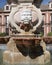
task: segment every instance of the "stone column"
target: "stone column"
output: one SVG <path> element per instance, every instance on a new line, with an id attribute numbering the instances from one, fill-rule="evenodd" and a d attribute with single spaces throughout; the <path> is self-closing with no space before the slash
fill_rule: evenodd
<path id="1" fill-rule="evenodd" d="M 5 18 L 3 13 L 2 16 L 2 33 L 5 32 Z"/>

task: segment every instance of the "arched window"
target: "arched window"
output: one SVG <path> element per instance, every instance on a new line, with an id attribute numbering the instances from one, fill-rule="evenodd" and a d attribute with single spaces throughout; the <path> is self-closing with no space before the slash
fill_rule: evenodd
<path id="1" fill-rule="evenodd" d="M 12 7 L 8 4 L 4 6 L 4 11 L 10 11 L 11 8 Z"/>
<path id="2" fill-rule="evenodd" d="M 9 6 L 6 6 L 6 10 L 9 10 Z"/>

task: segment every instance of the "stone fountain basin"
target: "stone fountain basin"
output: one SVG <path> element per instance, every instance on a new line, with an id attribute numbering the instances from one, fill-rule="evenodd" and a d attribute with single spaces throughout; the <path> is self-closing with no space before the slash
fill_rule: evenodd
<path id="1" fill-rule="evenodd" d="M 34 37 L 34 36 L 15 36 L 15 37 L 10 38 L 9 42 L 7 43 L 7 50 L 3 53 L 3 61 L 4 61 L 4 64 L 6 62 L 6 63 L 9 62 L 10 64 L 16 64 L 17 63 L 18 64 L 19 63 L 20 64 L 20 63 L 23 64 L 23 63 L 26 64 L 27 63 L 27 64 L 30 63 L 30 64 L 43 64 L 46 63 L 50 61 L 50 53 L 48 51 L 46 51 L 46 45 L 44 45 L 44 42 L 43 42 L 43 47 L 40 45 L 40 42 L 41 42 L 42 38 L 40 37 L 37 38 L 37 37 Z M 45 47 L 44 46 L 45 46 Z M 44 48 L 44 49 L 43 49 Z"/>
<path id="2" fill-rule="evenodd" d="M 39 37 L 40 38 L 33 37 L 29 36 L 31 37 L 13 37 L 14 42 L 15 41 L 17 49 L 21 52 L 23 56 L 28 56 L 32 59 L 33 59 L 43 54 L 43 49 L 40 45 L 40 41 L 43 40 Z"/>

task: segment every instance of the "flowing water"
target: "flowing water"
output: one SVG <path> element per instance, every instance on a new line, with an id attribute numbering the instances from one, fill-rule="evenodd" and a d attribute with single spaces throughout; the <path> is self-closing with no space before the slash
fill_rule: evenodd
<path id="1" fill-rule="evenodd" d="M 3 61 L 3 53 L 7 48 L 8 47 L 4 44 L 0 44 L 0 65 L 11 65 L 9 64 L 4 64 Z M 52 65 L 52 44 L 48 44 L 50 45 L 47 45 L 47 50 L 49 50 L 51 54 L 51 61 L 48 63 L 44 65 Z M 27 65 L 32 65 L 30 63 Z M 17 65 L 16 63 L 15 65 Z M 21 65 L 23 65 L 22 63 Z M 34 65 L 36 65 L 35 63 Z M 13 65 L 14 65 L 14 64 L 13 63 Z"/>

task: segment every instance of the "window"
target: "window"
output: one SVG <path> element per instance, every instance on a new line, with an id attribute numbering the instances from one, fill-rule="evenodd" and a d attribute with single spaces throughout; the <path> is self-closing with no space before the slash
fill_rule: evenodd
<path id="1" fill-rule="evenodd" d="M 51 21 L 52 21 L 52 13 L 51 13 Z M 52 23 L 52 22 L 51 22 Z"/>
<path id="2" fill-rule="evenodd" d="M 50 2 L 49 3 L 49 8 L 52 9 L 52 1 Z"/>
<path id="3" fill-rule="evenodd" d="M 52 7 L 52 2 L 51 4 L 51 9 Z"/>
<path id="4" fill-rule="evenodd" d="M 9 16 L 5 16 L 5 21 L 6 27 L 5 31 L 6 29 L 6 33 L 8 36 L 9 32 L 9 25 L 8 21 L 7 21 Z"/>
<path id="5" fill-rule="evenodd" d="M 45 14 L 41 15 L 43 16 L 43 21 L 45 21 Z"/>
<path id="6" fill-rule="evenodd" d="M 50 22 L 52 26 L 52 12 L 50 16 Z"/>
<path id="7" fill-rule="evenodd" d="M 2 23 L 2 17 L 0 15 L 0 34 L 2 31 L 2 25 L 1 27 Z"/>
<path id="8" fill-rule="evenodd" d="M 6 6 L 6 10 L 9 10 L 9 6 Z"/>
<path id="9" fill-rule="evenodd" d="M 11 7 L 11 6 L 7 4 L 7 5 L 4 6 L 4 11 L 10 11 Z"/>
<path id="10" fill-rule="evenodd" d="M 0 26 L 2 23 L 2 17 L 0 15 Z"/>
<path id="11" fill-rule="evenodd" d="M 51 12 L 50 20 L 51 28 L 51 32 L 52 30 L 52 14 Z"/>

